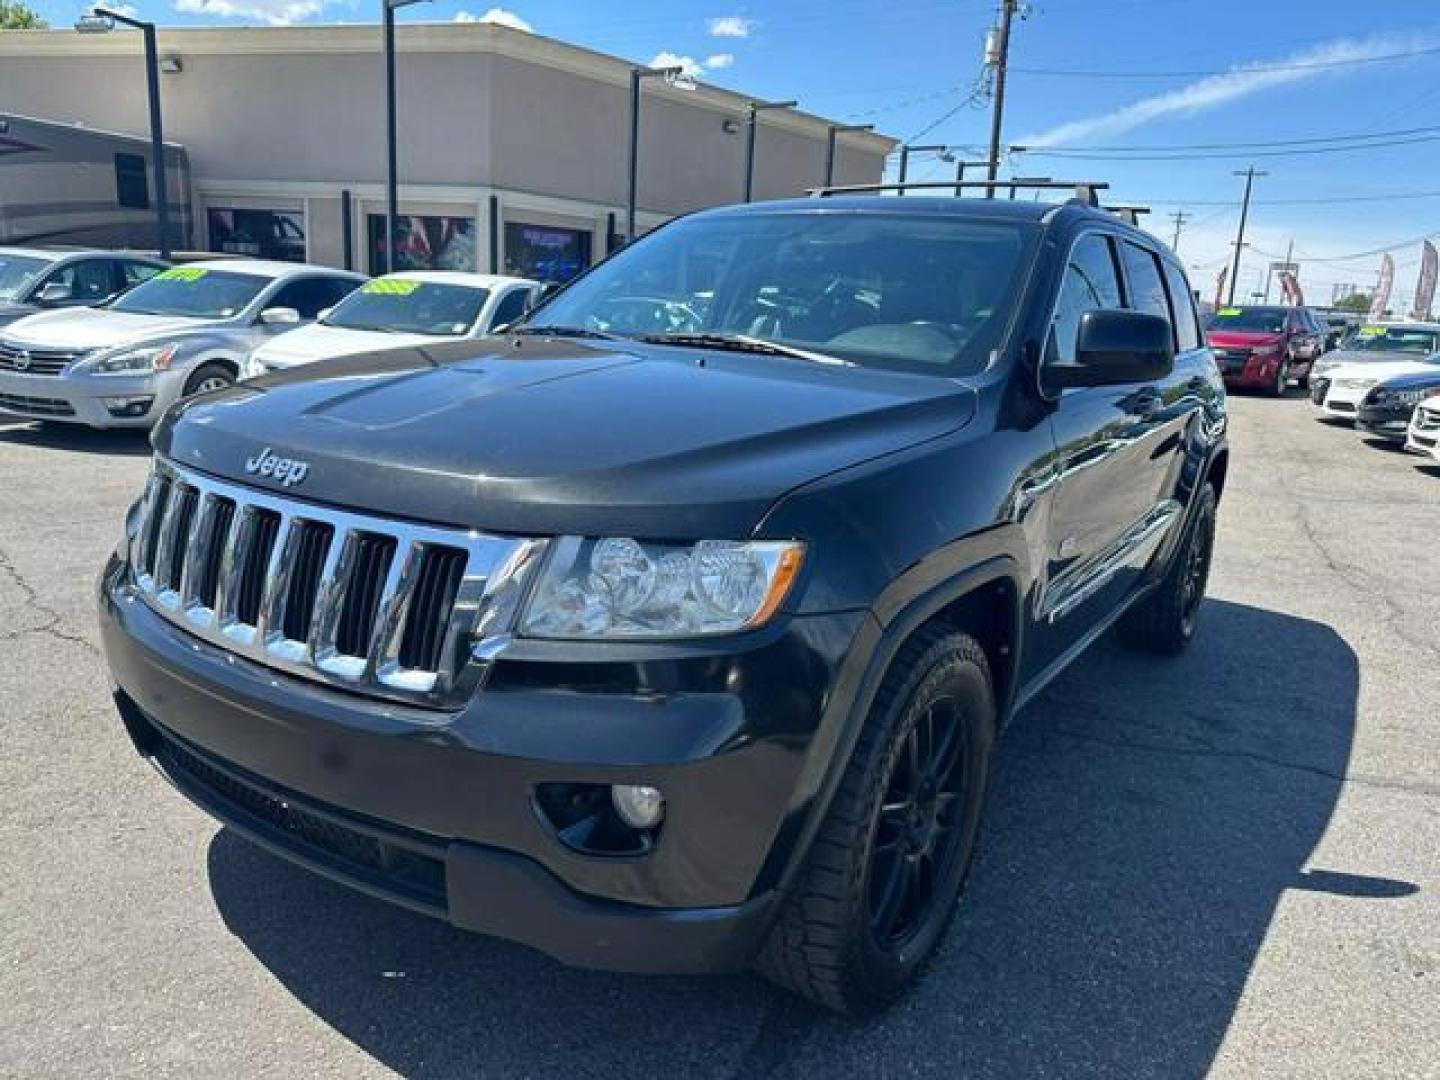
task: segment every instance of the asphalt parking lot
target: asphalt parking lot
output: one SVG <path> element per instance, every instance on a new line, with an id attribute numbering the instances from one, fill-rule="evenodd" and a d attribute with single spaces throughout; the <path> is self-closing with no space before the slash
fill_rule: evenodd
<path id="1" fill-rule="evenodd" d="M 110 710 L 92 613 L 91 584 L 148 466 L 143 437 L 0 424 L 0 694 L 4 743 L 0 764 L 0 1074 L 18 1076 L 611 1076 L 1200 1076 L 1438 1076 L 1440 1066 L 1440 469 L 1315 421 L 1305 401 L 1234 398 L 1233 464 L 1210 595 L 1196 647 L 1175 662 L 1138 658 L 1105 641 L 1013 725 L 1000 749 L 980 854 L 950 940 L 918 992 L 884 1018 L 859 1026 L 823 1016 L 752 979 L 646 979 L 570 971 L 516 946 L 470 936 L 339 888 L 254 849 L 190 807 L 134 755 Z"/>

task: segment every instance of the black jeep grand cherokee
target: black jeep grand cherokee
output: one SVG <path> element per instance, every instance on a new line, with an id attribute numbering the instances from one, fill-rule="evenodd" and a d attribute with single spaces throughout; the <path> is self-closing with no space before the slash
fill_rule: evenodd
<path id="1" fill-rule="evenodd" d="M 635 971 L 713 970 L 747 965 L 831 1008 L 863 1014 L 892 1000 L 938 946 L 973 854 L 993 743 L 1007 719 L 1113 622 L 1138 647 L 1173 653 L 1193 636 L 1227 467 L 1225 398 L 1178 263 L 1155 239 L 1092 207 L 953 199 L 835 197 L 724 209 L 676 220 L 579 278 L 504 337 L 334 361 L 242 385 L 179 405 L 156 432 L 154 474 L 101 581 L 101 621 L 120 712 L 136 746 L 185 794 L 240 833 L 329 877 L 465 928 L 525 942 L 571 964 Z"/>

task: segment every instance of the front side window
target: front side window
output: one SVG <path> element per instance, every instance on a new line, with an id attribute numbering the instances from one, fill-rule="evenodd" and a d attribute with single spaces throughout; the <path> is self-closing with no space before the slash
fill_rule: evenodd
<path id="1" fill-rule="evenodd" d="M 0 254 L 0 301 L 14 301 L 21 297 L 28 289 L 37 276 L 51 263 L 47 260 L 19 255 Z"/>
<path id="2" fill-rule="evenodd" d="M 147 280 L 160 272 L 164 267 L 146 263 L 125 261 L 121 261 L 119 265 L 121 269 L 123 285 L 128 288 Z"/>
<path id="3" fill-rule="evenodd" d="M 68 290 L 66 299 L 76 302 L 94 304 L 115 292 L 109 259 L 84 259 L 69 264 L 61 268 L 47 280 L 46 287 L 55 284 Z"/>
<path id="4" fill-rule="evenodd" d="M 284 307 L 294 309 L 304 321 L 315 319 L 320 311 L 335 304 L 340 296 L 348 295 L 359 283 L 353 281 L 323 277 L 309 277 L 287 283 L 267 302 L 266 307 Z M 345 289 L 337 296 L 337 281 Z"/>
<path id="5" fill-rule="evenodd" d="M 488 289 L 470 286 L 416 281 L 399 278 L 382 278 L 368 282 L 353 292 L 326 316 L 323 325 L 346 329 L 445 336 L 463 336 L 472 329 L 489 296 Z"/>
<path id="6" fill-rule="evenodd" d="M 490 323 L 491 328 L 508 325 L 520 319 L 525 312 L 526 303 L 531 291 L 527 288 L 515 288 L 503 296 L 497 304 Z"/>
<path id="7" fill-rule="evenodd" d="M 1081 318 L 1086 311 L 1122 308 L 1121 290 L 1110 241 L 1103 236 L 1093 233 L 1082 236 L 1072 247 L 1057 301 L 1047 348 L 1047 363 L 1074 363 L 1076 356 L 1076 346 Z"/>
<path id="8" fill-rule="evenodd" d="M 1037 234 L 1037 227 L 1025 222 L 979 220 L 947 215 L 834 211 L 824 209 L 685 218 L 657 230 L 611 258 L 551 300 L 530 320 L 533 327 L 565 327 L 654 340 L 699 334 L 757 341 L 866 366 L 953 376 L 985 370 L 1004 337 Z"/>
<path id="9" fill-rule="evenodd" d="M 177 316 L 199 318 L 230 318 L 244 310 L 271 281 L 266 277 L 210 269 L 206 267 L 182 266 L 165 270 L 126 293 L 111 305 L 111 310 L 142 314 Z"/>

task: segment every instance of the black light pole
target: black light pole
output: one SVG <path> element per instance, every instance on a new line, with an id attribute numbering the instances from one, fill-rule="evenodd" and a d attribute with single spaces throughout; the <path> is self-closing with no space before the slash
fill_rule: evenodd
<path id="1" fill-rule="evenodd" d="M 631 242 L 635 239 L 638 177 L 638 148 L 641 88 L 643 79 L 654 77 L 674 78 L 683 74 L 684 69 L 677 66 L 662 68 L 651 68 L 637 67 L 632 69 L 630 75 L 630 111 L 626 241 Z"/>
<path id="2" fill-rule="evenodd" d="M 901 144 L 898 168 L 897 182 L 903 185 L 907 178 L 910 153 L 933 152 L 939 153 L 942 161 L 953 160 L 948 144 L 931 144 L 919 145 Z M 897 189 L 897 195 L 902 196 L 906 193 L 903 188 Z"/>
<path id="3" fill-rule="evenodd" d="M 745 176 L 743 202 L 752 202 L 757 124 L 757 113 L 763 110 L 784 109 L 796 106 L 798 102 L 794 100 L 781 102 L 763 103 L 750 101 L 747 106 L 747 134 L 745 164 Z"/>
<path id="4" fill-rule="evenodd" d="M 158 254 L 163 259 L 170 258 L 168 195 L 159 84 L 159 66 L 155 24 L 103 7 L 96 7 L 76 21 L 75 28 L 80 33 L 105 33 L 111 31 L 117 23 L 141 30 L 143 35 L 147 72 L 147 84 L 152 164 L 154 179 Z"/>
<path id="5" fill-rule="evenodd" d="M 422 0 L 382 0 L 383 40 L 385 59 L 386 89 L 387 153 L 386 273 L 395 271 L 398 218 L 398 184 L 395 55 L 395 12 L 399 9 L 417 3 Z"/>
<path id="6" fill-rule="evenodd" d="M 870 131 L 874 129 L 874 124 L 835 125 L 831 124 L 828 130 L 824 186 L 829 188 L 833 184 L 837 139 L 837 135 L 844 132 Z"/>

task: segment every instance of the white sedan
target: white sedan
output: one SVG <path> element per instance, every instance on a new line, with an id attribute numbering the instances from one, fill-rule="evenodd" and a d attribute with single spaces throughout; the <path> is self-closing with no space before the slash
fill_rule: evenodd
<path id="1" fill-rule="evenodd" d="M 540 283 L 525 278 L 442 271 L 418 271 L 392 274 L 373 279 L 320 316 L 315 323 L 266 343 L 250 354 L 242 374 L 247 378 L 312 362 L 395 347 L 428 344 L 439 341 L 482 336 L 521 317 Z"/>
<path id="2" fill-rule="evenodd" d="M 1381 382 L 1400 376 L 1433 372 L 1440 366 L 1440 352 L 1419 358 L 1386 362 L 1345 363 L 1331 368 L 1320 375 L 1313 376 L 1311 383 L 1311 401 L 1325 418 L 1355 421 L 1362 402 L 1370 391 Z"/>
<path id="3" fill-rule="evenodd" d="M 1416 453 L 1429 455 L 1440 463 L 1440 395 L 1422 400 L 1413 413 L 1407 433 L 1406 449 Z"/>

